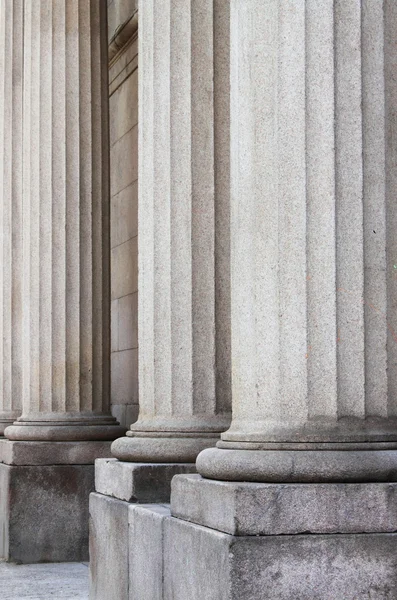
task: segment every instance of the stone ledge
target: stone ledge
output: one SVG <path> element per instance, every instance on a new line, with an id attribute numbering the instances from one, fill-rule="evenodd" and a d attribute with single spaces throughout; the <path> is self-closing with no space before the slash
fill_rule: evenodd
<path id="1" fill-rule="evenodd" d="M 397 483 L 330 484 L 271 484 L 228 482 L 204 479 L 199 475 L 178 475 L 172 480 L 171 512 L 174 517 L 237 536 L 249 536 L 312 533 L 319 534 L 348 533 L 389 533 L 397 531 Z"/>
<path id="2" fill-rule="evenodd" d="M 118 461 L 115 457 L 95 460 L 95 489 L 98 493 L 128 502 L 153 503 L 169 502 L 172 478 L 177 474 L 187 474 L 196 472 L 194 463 L 138 463 Z"/>
<path id="3" fill-rule="evenodd" d="M 0 463 L 11 465 L 78 465 L 93 464 L 97 458 L 103 458 L 111 456 L 110 445 L 111 447 L 111 441 L 88 441 L 66 442 L 12 441 L 5 439 L 0 439 Z"/>

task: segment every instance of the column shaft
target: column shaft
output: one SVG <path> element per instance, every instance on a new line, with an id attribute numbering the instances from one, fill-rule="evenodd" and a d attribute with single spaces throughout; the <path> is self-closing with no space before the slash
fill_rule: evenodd
<path id="1" fill-rule="evenodd" d="M 227 221 L 229 206 L 228 89 L 229 4 L 204 0 L 142 0 L 139 6 L 139 109 L 139 338 L 139 369 L 140 409 L 139 418 L 126 437 L 113 443 L 112 451 L 119 459 L 135 461 L 192 461 L 202 448 L 212 445 L 229 424 L 230 382 L 230 346 L 228 280 L 229 271 Z M 223 275 L 216 287 L 216 272 Z M 214 31 L 217 46 L 215 54 Z"/>
<path id="2" fill-rule="evenodd" d="M 23 0 L 1 0 L 0 5 L 0 164 L 0 227 L 1 233 L 0 258 L 0 435 L 3 435 L 5 427 L 10 424 L 19 416 L 21 411 L 22 383 L 21 373 L 22 357 L 22 293 L 21 289 L 22 277 L 22 100 L 23 34 Z"/>
<path id="3" fill-rule="evenodd" d="M 396 279 L 395 232 L 396 222 L 394 168 L 396 159 L 395 130 L 396 99 L 392 71 L 396 63 L 395 29 L 396 11 L 392 3 L 346 0 L 308 0 L 305 4 L 294 0 L 244 1 L 232 0 L 231 55 L 231 217 L 232 377 L 233 421 L 230 429 L 222 435 L 219 449 L 200 454 L 197 465 L 203 475 L 222 478 L 244 478 L 248 471 L 255 480 L 348 479 L 365 476 L 376 480 L 387 477 L 397 459 L 393 450 L 397 448 L 396 393 L 395 283 Z"/>
<path id="4" fill-rule="evenodd" d="M 79 440 L 112 439 L 123 432 L 109 413 L 109 376 L 109 200 L 108 103 L 106 46 L 106 1 L 52 0 L 24 0 L 23 192 L 23 315 L 22 416 L 5 433 L 10 440 L 29 439 Z"/>

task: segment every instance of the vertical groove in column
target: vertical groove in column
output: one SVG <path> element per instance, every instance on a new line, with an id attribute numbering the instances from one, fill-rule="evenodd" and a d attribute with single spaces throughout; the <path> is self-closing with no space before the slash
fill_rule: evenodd
<path id="1" fill-rule="evenodd" d="M 77 305 L 79 312 L 79 330 L 80 338 L 79 351 L 80 375 L 78 391 L 82 410 L 91 408 L 93 400 L 93 388 L 98 384 L 94 362 L 95 347 L 93 334 L 94 272 L 98 259 L 100 265 L 101 249 L 96 247 L 96 230 L 98 219 L 100 228 L 102 220 L 101 199 L 101 185 L 97 186 L 98 170 L 102 165 L 95 160 L 97 154 L 101 154 L 100 140 L 94 135 L 95 127 L 101 126 L 95 122 L 98 89 L 96 85 L 96 79 L 101 76 L 101 70 L 95 67 L 100 59 L 96 52 L 95 41 L 90 34 L 92 13 L 95 8 L 92 0 L 87 0 L 83 2 L 77 2 L 79 33 L 77 45 L 79 92 L 79 102 L 76 118 L 78 123 L 80 159 L 79 173 L 80 187 L 79 222 L 80 271 Z M 99 323 L 102 328 L 102 318 L 99 313 Z M 100 270 L 96 275 L 101 278 Z"/>
<path id="2" fill-rule="evenodd" d="M 226 413 L 231 411 L 231 346 L 230 297 L 230 118 L 230 0 L 214 0 L 214 106 L 214 170 L 215 200 L 215 319 L 216 341 L 216 398 L 217 412 Z"/>
<path id="3" fill-rule="evenodd" d="M 24 131 L 23 158 L 23 258 L 23 349 L 24 353 L 23 362 L 24 366 L 23 377 L 23 406 L 24 412 L 32 411 L 37 413 L 40 409 L 40 391 L 39 387 L 40 369 L 39 344 L 39 259 L 39 187 L 38 174 L 40 169 L 39 160 L 39 148 L 40 144 L 39 133 L 38 85 L 33 83 L 39 81 L 40 43 L 40 4 L 36 2 L 24 2 L 24 98 L 23 127 Z"/>
<path id="4" fill-rule="evenodd" d="M 309 418 L 327 417 L 337 419 L 336 326 L 335 219 L 335 150 L 334 127 L 334 0 L 308 0 L 306 4 L 306 146 L 307 168 L 307 279 L 308 345 L 307 354 L 308 376 L 308 400 Z"/>
<path id="5" fill-rule="evenodd" d="M 191 243 L 192 269 L 192 358 L 193 414 L 216 414 L 215 365 L 215 202 L 214 157 L 214 5 L 206 0 L 193 0 L 191 4 L 191 141 L 192 163 L 192 220 Z"/>
<path id="6" fill-rule="evenodd" d="M 158 40 L 155 29 L 158 20 L 152 18 L 151 14 L 155 9 L 155 0 L 147 0 L 139 6 L 139 34 L 138 38 L 139 48 L 138 92 L 139 96 L 139 153 L 138 162 L 139 166 L 138 185 L 139 194 L 138 211 L 139 235 L 138 270 L 139 284 L 138 302 L 139 370 L 139 389 L 140 415 L 144 418 L 156 413 L 158 397 L 162 389 L 158 389 L 157 363 L 155 357 L 157 344 L 154 317 L 156 300 L 155 239 L 154 213 L 156 197 L 154 190 L 154 178 L 155 164 L 154 159 L 156 148 L 163 150 L 164 142 L 158 138 L 154 139 L 154 125 L 155 121 L 154 104 L 154 60 L 156 49 L 155 44 Z M 161 324 L 168 322 L 166 316 L 167 305 L 163 300 L 156 309 Z M 162 26 L 163 33 L 169 25 L 169 15 L 164 15 Z M 164 152 L 164 162 L 168 165 L 168 152 Z M 165 95 L 163 99 L 164 106 L 169 103 L 169 98 Z M 165 350 L 161 348 L 160 359 L 164 358 Z M 162 56 L 167 60 L 167 52 L 163 51 Z M 164 384 L 161 393 L 166 393 Z M 166 186 L 161 192 L 166 193 Z"/>
<path id="7" fill-rule="evenodd" d="M 145 128 L 146 121 L 153 122 L 153 128 L 150 132 L 148 123 L 148 153 L 142 156 L 143 169 L 146 167 L 145 161 L 153 160 L 147 167 L 154 170 L 152 174 L 145 172 L 153 186 L 147 190 L 147 201 L 139 212 L 144 221 L 144 230 L 139 231 L 138 238 L 143 245 L 139 254 L 145 251 L 146 244 L 153 243 L 153 248 L 148 248 L 149 252 L 147 267 L 140 275 L 139 294 L 142 286 L 147 291 L 139 301 L 141 306 L 147 299 L 150 307 L 153 302 L 153 312 L 149 318 L 146 331 L 149 339 L 153 338 L 153 374 L 149 365 L 146 380 L 154 377 L 154 405 L 155 413 L 168 415 L 172 413 L 171 398 L 173 390 L 172 373 L 172 335 L 171 280 L 172 259 L 171 238 L 171 199 L 172 189 L 170 172 L 171 168 L 171 117 L 171 50 L 170 46 L 171 6 L 169 1 L 160 4 L 154 1 L 145 6 L 143 18 L 147 17 L 148 24 L 142 33 L 142 44 L 146 45 L 144 35 L 148 31 L 148 44 L 152 41 L 153 47 L 153 55 L 144 55 L 152 66 L 151 81 L 147 83 L 144 70 L 146 63 L 138 70 L 144 95 L 150 94 L 148 111 L 152 100 L 152 115 L 144 113 L 141 120 Z M 153 277 L 153 288 L 146 289 L 147 279 Z M 151 212 L 146 217 L 142 214 L 147 206 Z M 141 334 L 139 343 L 145 347 L 146 343 Z M 144 185 L 145 181 L 140 175 L 140 186 Z M 149 264 L 149 257 L 153 252 L 153 262 Z M 141 98 L 142 106 L 146 104 L 146 98 Z M 143 363 L 144 357 L 140 356 L 139 363 Z M 153 290 L 153 301 L 149 298 Z M 150 52 L 145 47 L 143 52 Z"/>
<path id="8" fill-rule="evenodd" d="M 336 187 L 337 300 L 338 417 L 365 417 L 364 372 L 364 266 L 363 241 L 363 176 L 362 155 L 363 149 L 361 104 L 362 100 L 361 59 L 361 4 L 353 0 L 335 0 L 335 24 L 336 28 L 335 51 L 336 145 Z"/>
<path id="9" fill-rule="evenodd" d="M 307 326 L 306 305 L 306 205 L 305 123 L 305 4 L 297 0 L 285 0 L 279 4 L 278 108 L 278 146 L 279 250 L 279 261 L 280 377 L 279 402 L 281 421 L 287 417 L 297 423 L 305 422 L 307 418 L 307 345 L 306 330 Z"/>
<path id="10" fill-rule="evenodd" d="M 39 405 L 41 411 L 49 413 L 52 409 L 52 253 L 53 230 L 52 225 L 52 194 L 53 188 L 52 165 L 53 149 L 52 126 L 53 107 L 52 88 L 52 64 L 54 49 L 53 45 L 52 0 L 40 0 L 39 5 L 40 41 L 39 56 L 38 103 L 39 139 L 38 190 L 38 226 L 39 240 L 38 261 L 39 283 L 39 312 L 38 316 L 40 372 L 39 379 Z"/>
<path id="11" fill-rule="evenodd" d="M 397 229 L 397 139 L 397 54 L 396 43 L 397 21 L 397 4 L 392 0 L 384 0 L 384 31 L 385 39 L 384 46 L 385 76 L 386 85 L 385 94 L 385 123 L 386 133 L 385 137 L 386 151 L 386 212 L 387 276 L 387 349 L 388 361 L 387 365 L 388 383 L 388 416 L 397 416 L 397 237 L 396 233 Z"/>
<path id="12" fill-rule="evenodd" d="M 82 163 L 80 129 L 80 104 L 81 100 L 80 79 L 79 12 L 79 2 L 75 0 L 69 1 L 65 0 L 63 7 L 65 11 L 66 29 L 66 125 L 66 219 L 65 294 L 67 294 L 66 307 L 66 384 L 67 411 L 74 411 L 79 402 L 80 340 L 80 297 L 81 263 L 80 200 L 84 204 L 84 185 L 86 176 L 85 167 Z"/>
<path id="13" fill-rule="evenodd" d="M 387 306 L 386 281 L 386 216 L 385 185 L 386 181 L 385 156 L 385 114 L 384 27 L 383 0 L 365 0 L 362 4 L 362 49 L 363 103 L 363 151 L 364 203 L 364 284 L 365 302 L 364 306 L 365 328 L 366 416 L 388 417 L 387 397 Z"/>
<path id="14" fill-rule="evenodd" d="M 2 242 L 0 246 L 0 424 L 0 434 L 2 434 L 5 426 L 17 417 L 21 409 L 22 314 L 21 290 L 22 248 L 22 215 L 21 211 L 22 195 L 22 52 L 23 45 L 22 8 L 22 0 L 1 0 L 0 5 L 0 206 L 1 218 L 0 226 Z"/>
<path id="15" fill-rule="evenodd" d="M 52 142 L 57 151 L 52 153 L 52 176 L 55 183 L 52 190 L 52 229 L 58 233 L 53 237 L 52 250 L 52 355 L 53 411 L 66 411 L 66 366 L 65 361 L 66 339 L 66 296 L 65 292 L 66 242 L 66 230 L 65 226 L 67 181 L 66 174 L 66 105 L 65 101 L 67 85 L 66 68 L 66 41 L 65 34 L 66 26 L 64 2 L 54 2 L 53 7 L 53 41 L 52 82 L 52 115 L 51 119 L 52 135 Z"/>
<path id="16" fill-rule="evenodd" d="M 170 0 L 171 9 L 170 14 L 171 23 L 170 38 L 170 84 L 171 88 L 170 111 L 171 135 L 170 139 L 171 157 L 170 173 L 171 181 L 171 241 L 171 328 L 172 394 L 171 401 L 173 414 L 177 414 L 178 410 L 187 414 L 193 414 L 194 409 L 193 370 L 193 334 L 192 245 L 192 218 L 193 198 L 192 179 L 195 166 L 192 145 L 192 59 L 192 0 L 181 3 L 177 0 Z M 203 115 L 203 121 L 208 117 Z"/>

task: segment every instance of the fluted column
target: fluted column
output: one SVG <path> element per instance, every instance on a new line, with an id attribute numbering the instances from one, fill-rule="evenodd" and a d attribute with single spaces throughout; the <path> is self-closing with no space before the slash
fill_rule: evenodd
<path id="1" fill-rule="evenodd" d="M 22 100 L 23 0 L 0 0 L 0 229 L 1 233 L 0 252 L 0 435 L 3 435 L 5 427 L 13 422 L 21 413 L 22 313 L 21 283 L 22 279 Z"/>
<path id="2" fill-rule="evenodd" d="M 23 220 L 22 301 L 23 309 L 22 388 L 23 413 L 17 422 L 5 431 L 10 440 L 83 440 L 112 439 L 123 432 L 109 412 L 109 209 L 108 126 L 106 38 L 106 0 L 24 0 L 23 182 Z"/>
<path id="3" fill-rule="evenodd" d="M 231 53 L 231 212 L 232 382 L 233 422 L 216 449 L 204 451 L 197 460 L 198 471 L 210 478 L 268 481 L 333 481 L 397 479 L 397 339 L 396 168 L 397 51 L 396 47 L 397 7 L 393 1 L 319 0 L 243 0 L 232 0 Z"/>
<path id="4" fill-rule="evenodd" d="M 139 253 L 139 418 L 125 437 L 113 443 L 111 452 L 121 460 L 156 462 L 193 462 L 199 451 L 214 444 L 229 423 L 230 385 L 228 271 L 229 267 L 227 221 L 221 216 L 228 213 L 229 202 L 228 97 L 229 3 L 210 0 L 141 0 L 139 4 L 139 209 L 138 227 Z M 222 285 L 215 286 L 215 275 L 223 267 Z M 215 220 L 225 228 L 216 234 Z M 218 45 L 214 54 L 214 37 Z"/>

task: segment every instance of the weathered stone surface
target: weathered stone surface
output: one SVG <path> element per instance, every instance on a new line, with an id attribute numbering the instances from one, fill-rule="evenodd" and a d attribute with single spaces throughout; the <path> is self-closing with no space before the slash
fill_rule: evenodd
<path id="1" fill-rule="evenodd" d="M 171 489 L 171 481 L 174 475 L 179 474 L 195 473 L 195 464 L 153 464 L 121 462 L 113 458 L 95 460 L 95 488 L 96 492 L 123 500 L 128 502 L 151 503 L 169 502 Z"/>
<path id="2" fill-rule="evenodd" d="M 20 284 L 14 281 L 6 296 L 12 297 L 11 308 L 22 331 L 20 345 L 12 343 L 12 358 L 0 351 L 1 359 L 11 363 L 21 380 L 22 415 L 3 432 L 9 440 L 62 441 L 112 440 L 126 432 L 110 414 L 110 353 L 109 163 L 107 61 L 106 0 L 92 2 L 76 2 L 70 11 L 70 2 L 48 2 L 44 11 L 42 2 L 23 2 L 23 81 L 21 138 L 23 159 L 22 170 L 23 217 L 20 223 L 12 221 L 12 246 L 20 251 Z M 22 209 L 13 196 L 13 211 L 17 217 Z M 16 113 L 20 108 L 19 103 L 11 102 Z M 17 188 L 17 163 L 13 188 Z M 8 313 L 8 307 L 1 306 L 2 315 Z M 8 228 L 11 217 L 3 215 Z M 21 7 L 20 1 L 5 4 Z M 7 328 L 14 328 L 14 323 L 6 323 Z"/>
<path id="3" fill-rule="evenodd" d="M 128 553 L 128 503 L 95 493 L 91 493 L 89 503 L 90 555 L 90 600 L 128 600 L 128 566 L 129 562 Z"/>
<path id="4" fill-rule="evenodd" d="M 0 578 L 1 600 L 88 600 L 88 565 L 80 563 L 67 563 L 20 565 L 0 563 Z"/>
<path id="5" fill-rule="evenodd" d="M 38 442 L 10 441 L 6 439 L 0 439 L 0 462 L 9 465 L 32 465 L 93 464 L 96 458 L 103 458 L 111 456 L 110 450 L 111 442 L 103 441 L 63 442 Z"/>
<path id="6" fill-rule="evenodd" d="M 397 581 L 395 575 L 397 567 L 397 534 L 263 536 L 236 537 L 169 517 L 164 524 L 164 542 L 167 550 L 164 556 L 164 600 L 285 600 L 340 600 L 393 599 L 397 597 Z"/>
<path id="7" fill-rule="evenodd" d="M 172 482 L 171 511 L 173 516 L 227 533 L 240 536 L 310 533 L 356 533 L 393 532 L 397 531 L 397 483 L 335 484 L 277 484 L 243 483 L 216 481 L 204 479 L 198 475 L 177 475 Z"/>
<path id="8" fill-rule="evenodd" d="M 11 466 L 0 464 L 0 544 L 1 558 L 10 561 L 26 563 L 82 561 L 88 559 L 88 497 L 94 486 L 94 465 L 20 466 Z"/>
<path id="9" fill-rule="evenodd" d="M 298 482 L 312 483 L 331 482 L 378 482 L 397 481 L 397 450 L 301 450 L 256 450 L 208 448 L 201 452 L 197 457 L 196 466 L 199 473 L 205 477 L 217 480 L 285 483 Z"/>
<path id="10" fill-rule="evenodd" d="M 23 242 L 22 229 L 23 225 L 22 210 L 23 197 L 22 174 L 22 124 L 23 74 L 23 21 L 24 5 L 23 0 L 1 0 L 0 5 L 0 189 L 1 218 L 0 223 L 0 352 L 0 435 L 4 435 L 4 429 L 18 417 L 21 411 L 22 389 L 21 364 L 23 343 L 22 326 L 22 275 L 23 269 L 22 248 Z"/>
<path id="11" fill-rule="evenodd" d="M 163 600 L 164 564 L 164 555 L 167 550 L 164 546 L 164 522 L 170 515 L 169 506 L 156 504 L 143 506 L 130 506 L 128 511 L 129 531 L 129 600 Z"/>

